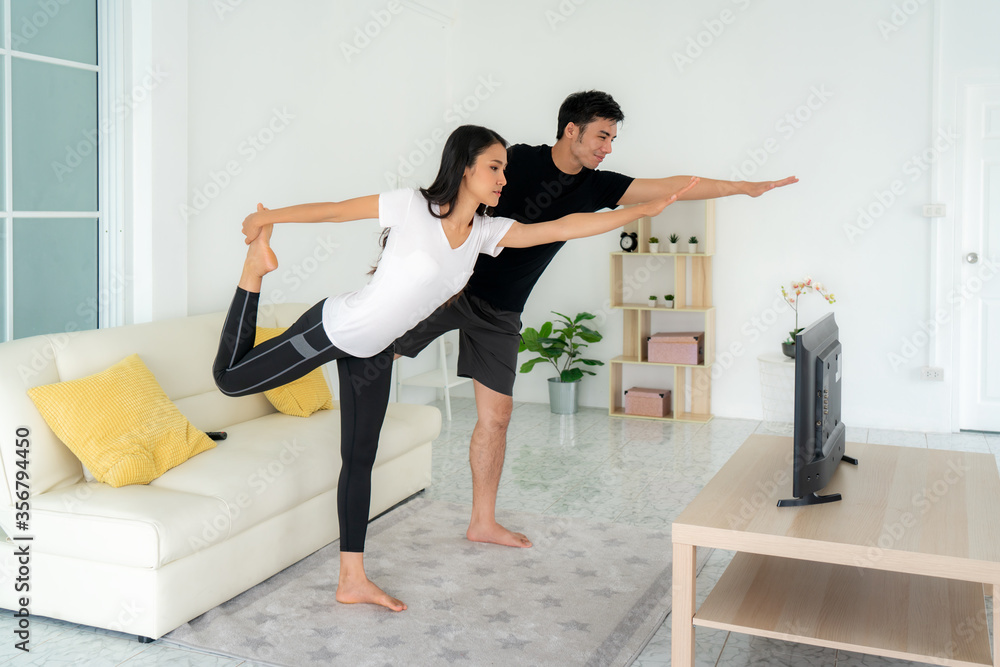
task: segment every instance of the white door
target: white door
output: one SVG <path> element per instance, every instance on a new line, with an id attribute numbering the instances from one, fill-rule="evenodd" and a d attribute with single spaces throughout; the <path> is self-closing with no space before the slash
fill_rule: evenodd
<path id="1" fill-rule="evenodd" d="M 962 200 L 956 276 L 959 285 L 953 295 L 960 325 L 960 346 L 959 425 L 961 429 L 1000 432 L 1000 85 L 978 85 L 967 88 L 965 99 L 962 166 L 959 186 Z"/>

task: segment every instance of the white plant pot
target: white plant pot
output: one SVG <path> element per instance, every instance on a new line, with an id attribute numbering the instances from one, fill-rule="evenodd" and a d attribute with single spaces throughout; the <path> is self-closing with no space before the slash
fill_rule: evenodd
<path id="1" fill-rule="evenodd" d="M 672 253 L 677 253 L 677 243 L 670 243 L 669 246 L 669 252 Z"/>
<path id="2" fill-rule="evenodd" d="M 653 242 L 649 243 L 649 252 L 652 253 L 658 253 L 659 251 L 659 244 L 657 243 L 651 243 Z"/>
<path id="3" fill-rule="evenodd" d="M 700 244 L 694 243 L 695 244 L 689 243 L 688 246 L 688 252 L 692 254 L 698 253 L 698 245 Z"/>
<path id="4" fill-rule="evenodd" d="M 651 307 L 657 307 L 662 304 L 660 304 L 660 299 L 655 299 L 657 300 L 648 300 L 647 302 L 650 308 Z"/>
<path id="5" fill-rule="evenodd" d="M 669 309 L 674 307 L 674 300 L 664 300 L 664 307 Z"/>

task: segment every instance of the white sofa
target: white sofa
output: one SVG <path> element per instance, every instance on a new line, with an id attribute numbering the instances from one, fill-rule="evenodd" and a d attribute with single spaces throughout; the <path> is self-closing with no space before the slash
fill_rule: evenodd
<path id="1" fill-rule="evenodd" d="M 304 419 L 278 413 L 263 395 L 230 399 L 217 390 L 210 372 L 224 316 L 220 313 L 78 333 L 34 337 L 0 344 L 0 461 L 4 481 L 0 485 L 0 526 L 8 537 L 0 548 L 0 607 L 17 611 L 21 596 L 29 598 L 28 613 L 134 634 L 148 642 L 255 585 L 339 537 L 335 498 L 340 467 L 338 410 L 322 411 Z M 81 463 L 51 431 L 25 392 L 30 387 L 82 377 L 104 370 L 132 353 L 138 353 L 169 397 L 196 427 L 206 431 L 225 430 L 229 438 L 146 484 L 117 488 L 85 479 Z M 373 475 L 372 517 L 431 484 L 431 443 L 440 433 L 441 415 L 435 407 L 393 403 L 389 406 Z M 18 530 L 15 519 L 17 461 L 16 432 L 22 426 L 29 430 L 30 519 L 27 531 Z M 289 304 L 261 309 L 259 326 L 288 326 L 306 307 Z M 14 551 L 29 544 L 28 592 L 14 590 L 20 566 Z M 12 538 L 34 536 L 30 542 Z"/>

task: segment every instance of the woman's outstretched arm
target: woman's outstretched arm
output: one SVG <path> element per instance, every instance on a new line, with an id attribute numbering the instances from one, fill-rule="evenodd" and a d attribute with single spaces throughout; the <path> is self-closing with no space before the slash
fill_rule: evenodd
<path id="1" fill-rule="evenodd" d="M 279 223 L 292 222 L 308 223 L 323 222 L 342 222 L 365 219 L 377 219 L 379 214 L 379 195 L 371 195 L 337 202 L 310 203 L 274 209 L 264 209 L 260 204 L 257 211 L 247 216 L 243 223 L 243 231 L 248 245 L 258 236 L 263 226 Z"/>
<path id="2" fill-rule="evenodd" d="M 699 179 L 694 176 L 685 187 L 671 195 L 627 208 L 598 213 L 582 213 L 572 214 L 549 222 L 530 224 L 514 223 L 498 245 L 505 247 L 526 247 L 591 236 L 610 231 L 642 217 L 658 215 L 663 209 L 697 184 Z"/>

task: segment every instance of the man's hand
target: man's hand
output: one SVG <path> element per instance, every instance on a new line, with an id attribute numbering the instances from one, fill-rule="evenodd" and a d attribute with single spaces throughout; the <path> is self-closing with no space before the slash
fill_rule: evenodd
<path id="1" fill-rule="evenodd" d="M 659 214 L 667 206 L 678 200 L 682 195 L 696 186 L 701 179 L 698 177 L 692 177 L 688 184 L 680 190 L 665 198 L 654 200 L 642 205 L 644 209 L 644 214 L 649 217 L 653 217 Z"/>
<path id="2" fill-rule="evenodd" d="M 797 177 L 791 176 L 779 181 L 747 182 L 740 183 L 743 194 L 745 194 L 755 198 L 775 188 L 793 184 L 798 182 Z"/>
<path id="3" fill-rule="evenodd" d="M 242 231 L 246 237 L 245 242 L 248 245 L 254 241 L 260 233 L 261 229 L 266 223 L 263 222 L 261 214 L 268 209 L 263 206 L 262 203 L 258 203 L 256 212 L 252 213 L 245 218 L 242 225 Z"/>

